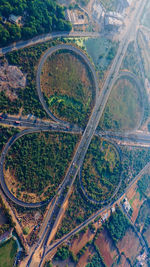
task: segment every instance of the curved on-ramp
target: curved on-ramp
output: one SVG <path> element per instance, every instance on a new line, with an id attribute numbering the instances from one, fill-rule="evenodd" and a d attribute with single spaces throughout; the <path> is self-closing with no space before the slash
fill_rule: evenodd
<path id="1" fill-rule="evenodd" d="M 95 94 L 94 98 L 95 102 L 97 98 L 99 89 L 98 83 L 95 70 L 93 65 L 88 58 L 85 53 L 84 53 L 79 49 L 71 45 L 61 44 L 59 45 L 57 45 L 48 49 L 41 59 L 39 63 L 36 78 L 36 83 L 38 95 L 41 103 L 44 109 L 49 116 L 49 117 L 55 121 L 64 125 L 69 125 L 69 123 L 60 119 L 53 115 L 53 114 L 50 110 L 45 100 L 41 90 L 41 78 L 40 80 L 43 65 L 48 57 L 50 57 L 52 54 L 58 52 L 56 51 L 64 50 L 72 52 L 78 55 L 84 62 L 87 65 L 92 77 L 92 82 L 94 86 L 94 94 Z"/>

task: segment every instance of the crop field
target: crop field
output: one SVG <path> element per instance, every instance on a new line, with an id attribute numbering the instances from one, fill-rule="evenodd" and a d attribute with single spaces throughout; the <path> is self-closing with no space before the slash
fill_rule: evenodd
<path id="1" fill-rule="evenodd" d="M 129 228 L 124 237 L 118 242 L 117 246 L 119 250 L 120 254 L 123 253 L 124 253 L 126 257 L 130 259 L 132 265 L 133 265 L 137 257 L 142 249 L 142 247 L 140 243 L 139 239 L 135 233 L 133 232 L 132 228 Z"/>
<path id="2" fill-rule="evenodd" d="M 112 195 L 119 183 L 120 179 L 120 162 L 118 152 L 114 146 L 110 143 L 102 139 L 96 138 L 94 138 L 91 143 L 87 152 L 83 165 L 81 173 L 81 182 L 87 195 L 94 200 L 99 201 L 105 201 L 112 196 Z"/>
<path id="3" fill-rule="evenodd" d="M 82 60 L 81 58 L 74 54 L 69 51 L 62 52 L 64 51 L 54 54 L 46 60 L 43 66 L 41 77 L 41 83 L 42 91 L 47 98 L 48 104 L 50 109 L 54 115 L 62 119 L 77 123 L 84 125 L 86 119 L 87 119 L 93 105 L 94 101 L 95 91 L 94 93 L 93 81 L 88 68 Z"/>
<path id="4" fill-rule="evenodd" d="M 142 103 L 139 88 L 137 88 L 137 85 L 134 80 L 128 77 L 124 76 L 117 80 L 111 93 L 108 101 L 99 124 L 99 128 L 101 128 L 105 130 L 120 131 L 129 130 L 133 129 L 140 123 L 142 111 Z"/>
<path id="5" fill-rule="evenodd" d="M 28 202 L 34 202 L 50 198 L 54 196 L 59 185 L 64 177 L 67 167 L 73 155 L 74 150 L 78 139 L 78 135 L 51 133 L 47 132 L 45 133 L 39 133 L 29 134 L 24 136 L 20 138 L 13 144 L 8 153 L 5 164 L 5 179 L 8 187 L 15 196 Z"/>
<path id="6" fill-rule="evenodd" d="M 5 243 L 4 244 L 0 246 L 0 267 L 13 267 L 13 265 L 15 257 L 17 250 L 17 246 L 16 242 L 12 239 L 11 239 Z"/>

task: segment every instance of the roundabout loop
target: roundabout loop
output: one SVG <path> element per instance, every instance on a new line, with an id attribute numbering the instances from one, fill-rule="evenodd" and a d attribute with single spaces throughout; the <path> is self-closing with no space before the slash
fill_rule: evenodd
<path id="1" fill-rule="evenodd" d="M 60 50 L 68 50 L 72 51 L 81 57 L 88 66 L 90 71 L 92 75 L 92 78 L 95 89 L 95 103 L 98 95 L 98 88 L 99 88 L 97 80 L 96 73 L 94 67 L 85 54 L 75 47 L 71 45 L 57 45 L 57 46 L 49 48 L 42 58 L 39 64 L 36 77 L 36 82 L 38 95 L 43 107 L 49 116 L 55 121 L 65 126 L 70 125 L 68 122 L 65 122 L 57 118 L 52 114 L 47 106 L 42 94 L 40 84 L 40 76 L 42 67 L 45 61 L 51 54 L 56 52 Z M 11 193 L 6 184 L 3 171 L 5 159 L 8 152 L 10 148 L 15 142 L 16 140 L 25 135 L 30 133 L 34 133 L 38 132 L 45 131 L 42 127 L 39 129 L 34 129 L 36 128 L 28 129 L 24 130 L 19 133 L 18 133 L 11 138 L 6 144 L 1 155 L 0 160 L 0 165 L 1 163 L 0 170 L 0 180 L 1 186 L 5 194 L 11 201 L 20 206 L 27 208 L 36 208 L 40 207 L 49 203 L 52 199 L 47 200 L 35 203 L 30 203 L 22 201 L 17 198 Z"/>
<path id="2" fill-rule="evenodd" d="M 66 121 L 64 121 L 60 119 L 53 115 L 53 114 L 50 110 L 45 100 L 41 90 L 41 74 L 43 65 L 48 57 L 49 57 L 54 53 L 61 50 L 71 51 L 79 56 L 88 67 L 88 71 L 89 69 L 91 76 L 92 74 L 92 82 L 94 86 L 94 101 L 95 103 L 98 96 L 98 88 L 99 88 L 95 70 L 93 65 L 88 58 L 85 53 L 84 53 L 79 49 L 71 45 L 62 44 L 49 48 L 46 52 L 42 57 L 39 63 L 36 78 L 36 85 L 39 98 L 42 105 L 44 109 L 51 119 L 58 123 L 60 123 L 66 126 L 71 124 Z"/>

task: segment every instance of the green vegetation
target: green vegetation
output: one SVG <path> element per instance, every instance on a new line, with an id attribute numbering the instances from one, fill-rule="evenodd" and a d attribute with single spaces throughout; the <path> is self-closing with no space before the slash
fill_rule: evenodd
<path id="1" fill-rule="evenodd" d="M 83 198 L 80 187 L 78 178 L 75 182 L 75 185 L 73 189 L 73 192 L 69 199 L 68 207 L 66 210 L 65 214 L 61 223 L 56 234 L 56 239 L 61 237 L 69 232 L 78 225 L 80 224 L 88 218 L 96 211 L 99 209 L 100 209 L 100 205 L 96 206 L 93 206 L 91 203 L 87 202 L 85 198 Z"/>
<path id="2" fill-rule="evenodd" d="M 14 143 L 10 149 L 6 158 L 5 167 L 6 170 L 9 169 L 10 173 L 15 176 L 16 184 L 16 195 L 20 198 L 25 198 L 28 202 L 28 197 L 29 193 L 34 193 L 38 196 L 39 200 L 46 198 L 52 198 L 55 194 L 58 187 L 64 177 L 66 169 L 73 154 L 74 149 L 76 144 L 78 140 L 78 136 L 69 134 L 59 133 L 51 133 L 47 132 L 45 133 L 39 133 L 29 134 L 24 136 L 20 138 Z M 11 186 L 13 187 L 14 180 Z M 26 194 L 28 191 L 28 195 Z"/>
<path id="3" fill-rule="evenodd" d="M 8 241 L 7 242 L 0 246 L 0 266 L 3 267 L 13 267 L 15 257 L 17 250 L 17 246 L 16 242 L 12 239 Z"/>
<path id="4" fill-rule="evenodd" d="M 6 143 L 10 137 L 18 132 L 19 132 L 19 130 L 15 128 L 11 127 L 10 128 L 6 127 L 0 126 L 0 152 L 1 152 L 3 147 Z"/>
<path id="5" fill-rule="evenodd" d="M 111 198 L 111 197 L 119 183 L 120 177 L 120 173 L 121 169 L 118 152 L 114 146 L 110 143 L 104 140 L 97 137 L 94 137 L 89 147 L 85 157 L 81 174 L 81 180 L 85 191 L 90 198 L 97 201 L 105 201 Z"/>
<path id="6" fill-rule="evenodd" d="M 115 213 L 111 214 L 110 218 L 109 219 L 106 223 L 106 227 L 114 242 L 116 243 L 121 239 L 122 239 L 130 225 L 129 221 L 127 220 L 125 216 L 121 211 L 119 208 L 117 208 Z"/>
<path id="7" fill-rule="evenodd" d="M 25 227 L 23 230 L 23 234 L 26 235 L 28 235 L 29 231 L 29 227 Z"/>
<path id="8" fill-rule="evenodd" d="M 93 105 L 94 95 L 95 95 L 93 83 L 89 68 L 83 61 L 80 57 L 73 53 L 68 51 L 59 51 L 59 53 L 53 54 L 46 60 L 42 68 L 41 81 L 42 92 L 43 92 L 52 113 L 56 116 L 78 124 L 85 125 L 89 114 Z"/>
<path id="9" fill-rule="evenodd" d="M 70 254 L 69 247 L 67 246 L 63 246 L 59 248 L 58 247 L 57 253 L 55 255 L 55 259 L 58 260 L 67 260 L 65 259 L 69 258 Z"/>
<path id="10" fill-rule="evenodd" d="M 132 72 L 140 78 L 141 78 L 141 74 L 138 60 L 137 54 L 135 50 L 134 42 L 133 41 L 129 43 L 125 56 L 122 63 L 121 68 L 122 69 L 128 70 Z"/>
<path id="11" fill-rule="evenodd" d="M 67 21 L 65 21 L 64 8 L 56 3 L 56 1 L 50 0 L 44 0 L 46 1 L 38 0 L 34 0 L 30 1 L 26 0 L 1 0 L 0 11 L 0 46 L 5 45 L 11 42 L 17 41 L 21 39 L 28 39 L 40 34 L 47 33 L 54 31 L 71 31 L 71 24 Z M 20 27 L 16 24 L 11 24 L 9 21 L 9 16 L 12 14 L 18 16 L 22 16 L 22 21 Z M 2 17 L 6 18 L 7 22 L 3 24 Z"/>
<path id="12" fill-rule="evenodd" d="M 98 128 L 106 130 L 121 131 L 134 129 L 140 121 L 141 120 L 142 108 L 142 100 L 138 85 L 134 79 L 128 76 L 122 76 L 121 78 L 117 80 L 112 90 L 109 98 L 105 108 L 99 124 Z"/>
<path id="13" fill-rule="evenodd" d="M 9 53 L 6 56 L 9 63 L 9 64 L 18 66 L 22 71 L 23 73 L 27 74 L 26 88 L 17 91 L 17 100 L 10 102 L 9 98 L 3 93 L 0 93 L 1 112 L 10 113 L 18 113 L 20 107 L 22 107 L 22 113 L 23 115 L 32 114 L 40 118 L 46 117 L 47 116 L 40 103 L 36 88 L 36 84 L 35 79 L 36 75 L 37 65 L 42 53 L 48 48 L 58 43 L 57 41 L 52 41 L 48 42 L 37 45 L 27 48 Z"/>
<path id="14" fill-rule="evenodd" d="M 7 221 L 3 224 L 0 224 L 0 235 L 4 234 L 4 233 L 10 229 L 12 227 L 14 227 L 14 223 L 12 221 L 11 215 L 10 215 L 8 210 L 2 200 L 2 198 L 0 195 L 0 210 L 4 216 L 6 220 Z"/>
<path id="15" fill-rule="evenodd" d="M 17 99 L 16 99 L 12 101 L 7 97 L 3 91 L 1 91 L 0 94 L 0 113 L 2 112 L 6 112 L 7 110 L 7 113 L 11 114 L 15 114 L 19 113 L 19 109 L 21 108 L 21 102 Z"/>
<path id="16" fill-rule="evenodd" d="M 150 176 L 149 174 L 145 174 L 137 183 L 139 192 L 141 197 L 147 198 L 150 194 Z"/>
<path id="17" fill-rule="evenodd" d="M 104 267 L 104 263 L 103 265 L 100 255 L 99 257 L 99 253 L 96 252 L 90 261 L 86 266 L 87 267 Z"/>
<path id="18" fill-rule="evenodd" d="M 88 54 L 92 59 L 94 63 L 99 76 L 99 78 L 103 78 L 104 72 L 105 72 L 115 56 L 116 52 L 117 52 L 118 44 L 115 42 L 113 42 L 105 38 L 101 37 L 102 38 L 94 38 L 96 39 L 91 38 L 85 39 L 83 42 L 83 44 Z"/>

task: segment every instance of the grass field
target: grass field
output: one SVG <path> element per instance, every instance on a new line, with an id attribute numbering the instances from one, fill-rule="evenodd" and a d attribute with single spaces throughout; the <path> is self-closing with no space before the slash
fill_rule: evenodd
<path id="1" fill-rule="evenodd" d="M 55 195 L 56 191 L 64 176 L 69 163 L 70 162 L 74 152 L 75 146 L 78 140 L 79 136 L 75 135 L 60 133 L 52 133 L 46 132 L 44 133 L 39 133 L 29 134 L 22 137 L 16 141 L 10 149 L 7 156 L 5 166 L 5 179 L 8 186 L 11 191 L 15 196 L 28 202 L 34 202 L 43 200 L 47 198 L 51 198 Z"/>
<path id="2" fill-rule="evenodd" d="M 17 250 L 17 246 L 16 242 L 12 239 L 8 241 L 7 242 L 0 246 L 0 267 L 13 267 L 13 265 L 15 257 Z"/>
<path id="3" fill-rule="evenodd" d="M 121 78 L 117 80 L 113 88 L 106 106 L 99 124 L 99 128 L 101 128 L 105 130 L 110 130 L 121 131 L 134 129 L 137 125 L 138 122 L 140 122 L 142 110 L 142 103 L 140 94 L 136 84 L 134 80 L 128 77 L 124 76 L 121 77 Z"/>
<path id="4" fill-rule="evenodd" d="M 54 54 L 46 60 L 43 66 L 41 77 L 41 83 L 42 91 L 47 98 L 48 103 L 49 107 L 53 114 L 62 119 L 72 122 L 78 123 L 85 126 L 85 122 L 90 112 L 94 102 L 94 95 L 95 95 L 92 78 L 90 74 L 90 71 L 81 58 L 74 54 L 69 51 L 62 52 Z"/>
<path id="5" fill-rule="evenodd" d="M 117 151 L 115 147 L 110 143 L 104 140 L 98 138 L 94 138 L 91 143 L 88 150 L 84 161 L 82 170 L 81 175 L 82 184 L 86 192 L 91 199 L 98 201 L 104 201 L 111 197 L 116 188 L 119 183 L 120 177 L 120 165 L 119 156 Z"/>

